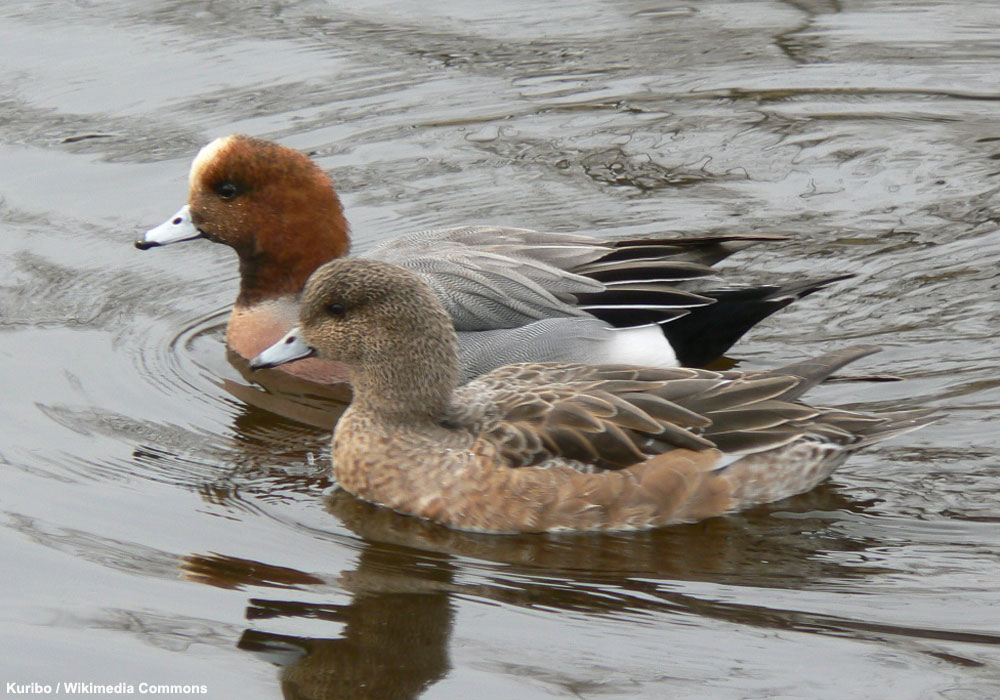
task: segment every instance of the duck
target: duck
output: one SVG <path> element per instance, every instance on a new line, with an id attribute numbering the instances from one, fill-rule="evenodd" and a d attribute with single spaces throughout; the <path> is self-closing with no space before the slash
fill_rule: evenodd
<path id="1" fill-rule="evenodd" d="M 604 240 L 581 234 L 543 232 L 499 226 L 473 225 L 416 231 L 382 243 L 362 253 L 361 257 L 388 261 L 415 271 L 433 288 L 449 312 L 459 336 L 462 378 L 466 381 L 505 364 L 527 361 L 559 361 L 597 364 L 615 362 L 661 366 L 706 366 L 716 361 L 759 321 L 793 302 L 848 276 L 843 274 L 785 284 L 719 288 L 714 264 L 754 244 L 786 240 L 785 235 L 758 234 Z M 307 154 L 271 141 L 238 134 L 215 139 L 200 150 L 190 166 L 188 202 L 171 217 L 134 241 L 142 250 L 200 238 L 232 247 L 239 259 L 240 287 L 227 324 L 226 343 L 240 358 L 250 359 L 285 335 L 296 323 L 299 296 L 308 277 L 322 264 L 350 252 L 349 228 L 333 181 Z M 313 357 L 281 367 L 311 382 L 333 383 L 345 380 L 340 366 Z"/>
<path id="2" fill-rule="evenodd" d="M 877 346 L 856 346 L 772 370 L 723 370 L 535 362 L 510 364 L 460 385 L 459 343 L 451 317 L 438 296 L 419 274 L 388 262 L 362 258 L 340 258 L 318 267 L 303 289 L 298 326 L 250 362 L 255 369 L 270 368 L 305 354 L 343 364 L 349 373 L 354 397 L 335 428 L 332 440 L 333 475 L 339 487 L 365 501 L 455 529 L 496 534 L 519 533 L 639 530 L 704 520 L 804 493 L 824 480 L 855 451 L 937 420 L 930 409 L 877 413 L 811 406 L 799 400 L 806 391 L 846 364 L 877 351 Z"/>

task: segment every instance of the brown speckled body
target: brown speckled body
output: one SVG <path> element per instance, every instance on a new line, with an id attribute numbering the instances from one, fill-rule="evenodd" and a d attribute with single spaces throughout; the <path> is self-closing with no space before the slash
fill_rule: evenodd
<path id="1" fill-rule="evenodd" d="M 712 473 L 720 455 L 716 450 L 695 451 L 679 449 L 624 470 L 586 474 L 565 463 L 518 469 L 496 468 L 502 461 L 493 443 L 465 432 L 445 434 L 428 426 L 406 429 L 383 424 L 376 418 L 348 410 L 338 427 L 333 443 L 335 476 L 340 486 L 362 499 L 458 529 L 502 533 L 574 530 L 633 530 L 694 521 L 735 510 L 738 502 L 732 498 L 733 484 Z"/>

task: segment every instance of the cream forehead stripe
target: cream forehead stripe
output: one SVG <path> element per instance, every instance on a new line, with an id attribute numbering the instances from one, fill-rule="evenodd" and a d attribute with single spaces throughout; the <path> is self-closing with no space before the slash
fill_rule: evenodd
<path id="1" fill-rule="evenodd" d="M 214 160 L 217 154 L 227 146 L 233 138 L 233 136 L 226 136 L 217 138 L 202 148 L 198 153 L 193 161 L 189 174 L 189 185 L 193 186 L 200 172 L 209 163 Z"/>

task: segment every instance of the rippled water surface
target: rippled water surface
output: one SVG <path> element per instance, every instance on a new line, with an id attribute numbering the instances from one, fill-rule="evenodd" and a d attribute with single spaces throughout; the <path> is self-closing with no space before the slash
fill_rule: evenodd
<path id="1" fill-rule="evenodd" d="M 852 0 L 536 2 L 91 2 L 8 0 L 0 6 L 0 338 L 3 440 L 0 444 L 2 683 L 93 682 L 203 685 L 211 698 L 994 698 L 1000 696 L 1000 342 L 1000 6 L 995 2 Z M 764 367 L 863 341 L 886 347 L 856 369 L 905 377 L 893 384 L 836 384 L 815 393 L 814 401 L 878 408 L 931 404 L 947 410 L 947 420 L 858 455 L 815 492 L 733 517 L 643 534 L 496 538 L 453 533 L 373 508 L 327 489 L 328 431 L 337 405 L 324 397 L 262 392 L 226 359 L 222 328 L 238 282 L 232 251 L 202 241 L 141 254 L 130 241 L 183 203 L 189 159 L 211 137 L 247 132 L 307 150 L 335 177 L 353 225 L 356 250 L 412 228 L 475 222 L 604 234 L 774 232 L 791 240 L 746 251 L 725 263 L 732 279 L 766 281 L 849 272 L 857 276 L 772 317 L 737 347 L 743 367 Z"/>

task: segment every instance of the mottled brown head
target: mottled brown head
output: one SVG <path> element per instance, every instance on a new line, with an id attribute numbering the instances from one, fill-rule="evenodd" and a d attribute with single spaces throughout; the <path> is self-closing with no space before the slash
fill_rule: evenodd
<path id="1" fill-rule="evenodd" d="M 236 304 L 247 306 L 266 299 L 299 292 L 310 274 L 325 261 L 348 254 L 347 226 L 339 199 L 328 176 L 305 154 L 278 144 L 242 135 L 233 135 L 217 139 L 203 148 L 193 161 L 190 173 L 189 205 L 193 224 L 210 240 L 228 245 L 239 254 L 241 269 L 241 292 Z"/>
<path id="2" fill-rule="evenodd" d="M 457 342 L 451 318 L 433 292 L 416 274 L 390 263 L 365 258 L 340 258 L 321 266 L 307 282 L 302 298 L 300 325 L 304 341 L 316 351 L 318 357 L 343 363 L 351 370 L 356 399 L 366 398 L 410 411 L 436 413 L 446 406 L 457 381 L 458 371 Z"/>

